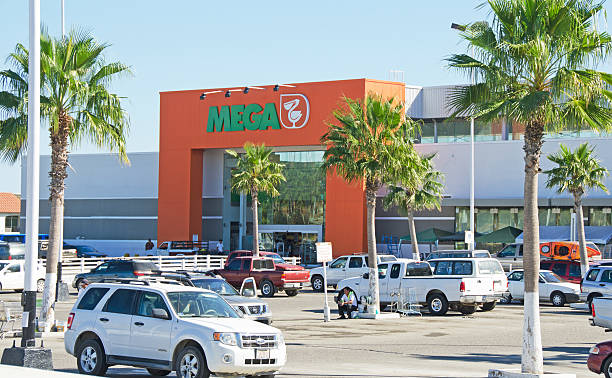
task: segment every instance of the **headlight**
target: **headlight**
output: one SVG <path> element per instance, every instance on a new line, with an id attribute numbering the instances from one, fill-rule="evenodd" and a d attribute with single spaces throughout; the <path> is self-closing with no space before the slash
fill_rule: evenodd
<path id="1" fill-rule="evenodd" d="M 237 339 L 235 334 L 233 333 L 221 333 L 215 332 L 213 335 L 213 339 L 227 345 L 231 345 L 233 346 L 237 345 Z"/>
<path id="2" fill-rule="evenodd" d="M 594 346 L 590 348 L 589 353 L 591 354 L 598 355 L 599 353 L 599 348 L 596 346 Z"/>
<path id="3" fill-rule="evenodd" d="M 283 345 L 285 342 L 284 337 L 282 333 L 279 333 L 277 336 L 278 345 Z"/>

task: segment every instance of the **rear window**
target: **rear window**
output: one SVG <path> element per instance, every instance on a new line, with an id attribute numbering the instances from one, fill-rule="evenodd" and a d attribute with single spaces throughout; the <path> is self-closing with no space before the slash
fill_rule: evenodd
<path id="1" fill-rule="evenodd" d="M 133 264 L 134 270 L 141 271 L 155 271 L 159 270 L 159 269 L 156 264 L 150 262 L 146 262 L 136 261 L 138 262 L 133 262 Z"/>
<path id="2" fill-rule="evenodd" d="M 406 265 L 406 272 L 405 276 L 431 276 L 433 275 L 432 270 L 429 264 L 428 263 L 420 262 L 416 262 L 414 263 L 410 263 Z"/>
<path id="3" fill-rule="evenodd" d="M 471 275 L 473 271 L 472 265 L 472 261 L 439 261 L 436 266 L 434 274 L 437 275 Z"/>
<path id="4" fill-rule="evenodd" d="M 257 259 L 253 260 L 253 270 L 274 270 L 274 263 L 272 259 Z"/>
<path id="5" fill-rule="evenodd" d="M 396 260 L 398 259 L 394 256 L 390 255 L 382 255 L 384 256 L 379 256 L 379 260 L 382 262 L 398 261 Z M 367 257 L 366 258 L 367 260 Z"/>
<path id="6" fill-rule="evenodd" d="M 488 274 L 492 275 L 495 274 L 505 274 L 503 268 L 502 268 L 500 263 L 496 260 L 486 260 L 484 261 L 480 261 L 478 262 L 478 266 L 480 274 Z"/>
<path id="7" fill-rule="evenodd" d="M 97 305 L 101 299 L 109 290 L 109 288 L 89 288 L 83 296 L 76 309 L 87 310 L 93 310 Z"/>

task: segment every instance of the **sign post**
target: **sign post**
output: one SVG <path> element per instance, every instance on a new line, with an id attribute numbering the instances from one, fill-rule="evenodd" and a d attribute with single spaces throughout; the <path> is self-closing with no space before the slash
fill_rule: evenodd
<path id="1" fill-rule="evenodd" d="M 465 242 L 468 246 L 468 249 L 473 250 L 475 249 L 474 244 L 474 235 L 472 231 L 465 230 Z"/>
<path id="2" fill-rule="evenodd" d="M 317 262 L 323 262 L 323 277 L 324 299 L 324 321 L 329 323 L 330 317 L 330 309 L 328 304 L 327 291 L 326 265 L 326 261 L 327 262 L 332 260 L 332 246 L 331 242 L 320 242 L 316 244 L 317 258 Z"/>

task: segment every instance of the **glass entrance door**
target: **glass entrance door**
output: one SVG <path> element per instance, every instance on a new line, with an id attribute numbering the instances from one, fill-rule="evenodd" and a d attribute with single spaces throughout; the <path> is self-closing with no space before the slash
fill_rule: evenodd
<path id="1" fill-rule="evenodd" d="M 304 225 L 294 225 L 280 226 L 262 225 L 260 228 L 260 246 L 261 250 L 276 252 L 282 256 L 289 257 L 300 257 L 303 263 L 311 263 L 316 261 L 315 243 L 322 240 L 322 226 Z"/>

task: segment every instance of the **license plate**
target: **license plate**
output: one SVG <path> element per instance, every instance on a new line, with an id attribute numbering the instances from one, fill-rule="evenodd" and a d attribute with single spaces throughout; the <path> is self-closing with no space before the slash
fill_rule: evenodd
<path id="1" fill-rule="evenodd" d="M 270 350 L 265 349 L 267 350 L 256 349 L 255 352 L 255 359 L 269 359 L 270 357 Z"/>
<path id="2" fill-rule="evenodd" d="M 283 286 L 286 288 L 291 288 L 300 287 L 300 284 L 298 283 L 287 283 Z"/>

